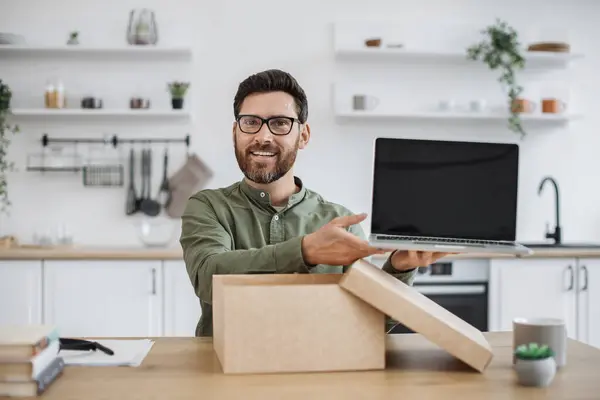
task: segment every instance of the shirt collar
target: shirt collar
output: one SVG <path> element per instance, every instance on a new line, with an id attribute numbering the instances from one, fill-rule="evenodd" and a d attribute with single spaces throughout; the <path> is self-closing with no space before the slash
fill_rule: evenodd
<path id="1" fill-rule="evenodd" d="M 241 190 L 252 199 L 263 205 L 272 206 L 269 193 L 266 191 L 258 189 L 253 187 L 247 183 L 246 179 L 242 179 L 240 183 Z M 300 178 L 294 176 L 294 182 L 300 189 L 299 191 L 291 195 L 288 201 L 288 208 L 296 204 L 297 204 L 303 200 L 306 193 L 306 189 L 303 183 Z"/>

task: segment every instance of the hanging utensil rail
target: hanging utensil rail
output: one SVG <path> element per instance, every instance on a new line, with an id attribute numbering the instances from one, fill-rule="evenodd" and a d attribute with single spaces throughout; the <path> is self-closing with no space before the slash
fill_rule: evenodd
<path id="1" fill-rule="evenodd" d="M 137 143 L 142 143 L 146 144 L 153 143 L 184 143 L 188 149 L 190 145 L 190 134 L 186 135 L 183 139 L 163 138 L 120 138 L 116 135 L 114 135 L 109 139 L 81 138 L 50 138 L 46 133 L 41 137 L 42 146 L 45 147 L 50 143 L 71 143 L 75 144 L 82 143 L 93 143 L 112 144 L 115 149 L 119 144 L 130 143 L 130 144 Z"/>

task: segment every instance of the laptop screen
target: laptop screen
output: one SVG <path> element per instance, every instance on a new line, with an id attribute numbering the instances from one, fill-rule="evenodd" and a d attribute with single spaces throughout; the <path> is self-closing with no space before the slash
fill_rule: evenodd
<path id="1" fill-rule="evenodd" d="M 380 234 L 491 240 L 515 240 L 516 226 L 519 146 L 515 144 L 379 138 L 375 144 L 373 191 L 371 221 L 371 233 Z"/>

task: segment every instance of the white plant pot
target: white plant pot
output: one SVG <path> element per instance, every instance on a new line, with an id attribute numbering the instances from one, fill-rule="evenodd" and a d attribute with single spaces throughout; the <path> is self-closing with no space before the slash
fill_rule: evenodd
<path id="1" fill-rule="evenodd" d="M 555 376 L 557 368 L 554 357 L 550 357 L 542 360 L 526 360 L 516 359 L 515 368 L 517 375 L 519 384 L 526 386 L 532 386 L 543 387 L 547 386 L 551 383 Z"/>

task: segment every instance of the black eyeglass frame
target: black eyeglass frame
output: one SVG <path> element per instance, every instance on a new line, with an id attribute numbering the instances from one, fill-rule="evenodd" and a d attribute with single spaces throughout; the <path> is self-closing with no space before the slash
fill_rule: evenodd
<path id="1" fill-rule="evenodd" d="M 273 135 L 280 136 L 285 136 L 289 134 L 293 128 L 295 122 L 301 123 L 301 121 L 297 118 L 285 116 L 274 116 L 267 118 L 263 118 L 259 116 L 250 114 L 242 114 L 237 117 L 236 121 L 240 129 L 243 133 L 250 134 L 257 134 L 261 130 L 263 125 L 266 123 L 269 130 Z M 269 122 L 276 119 L 286 119 L 291 121 L 290 130 L 286 133 L 275 133 L 271 128 Z M 243 130 L 241 126 L 240 121 L 243 117 L 250 117 L 258 119 L 261 121 L 261 124 L 255 132 L 248 132 Z"/>
<path id="2" fill-rule="evenodd" d="M 87 351 L 95 351 L 99 350 L 103 352 L 108 355 L 114 355 L 114 351 L 106 347 L 95 341 L 90 341 L 82 339 L 64 338 L 59 338 L 59 351 L 64 350 Z"/>

